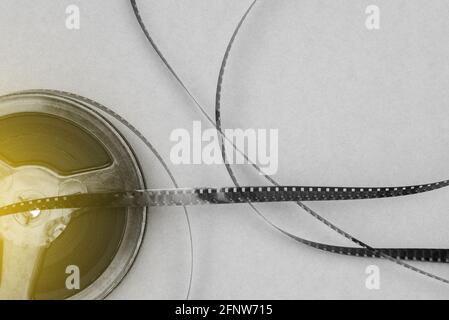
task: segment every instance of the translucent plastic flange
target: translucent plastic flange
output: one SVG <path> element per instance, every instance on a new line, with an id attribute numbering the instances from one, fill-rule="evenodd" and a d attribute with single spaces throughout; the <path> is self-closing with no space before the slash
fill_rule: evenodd
<path id="1" fill-rule="evenodd" d="M 108 167 L 70 175 L 61 175 L 44 166 L 34 165 L 23 165 L 14 167 L 0 160 L 0 205 L 45 197 L 82 193 L 93 191 L 109 191 L 118 190 L 128 187 L 123 181 L 128 178 L 133 187 L 144 188 L 145 184 L 140 171 L 140 167 L 131 149 L 110 123 L 84 105 L 44 91 L 38 91 L 0 97 L 0 117 L 16 112 L 47 112 L 65 117 L 70 117 L 72 121 L 80 122 L 103 142 L 113 158 L 113 163 Z M 62 234 L 78 211 L 73 209 L 59 209 L 61 210 L 42 211 L 36 210 L 0 218 L 0 236 L 3 243 L 1 262 L 0 299 L 32 299 L 32 290 L 46 249 Z M 135 258 L 141 243 L 146 223 L 146 208 L 128 208 L 126 224 L 121 244 L 111 264 L 95 282 L 70 298 L 93 299 L 104 298 L 122 279 L 129 270 Z M 123 167 L 130 171 L 126 178 Z"/>

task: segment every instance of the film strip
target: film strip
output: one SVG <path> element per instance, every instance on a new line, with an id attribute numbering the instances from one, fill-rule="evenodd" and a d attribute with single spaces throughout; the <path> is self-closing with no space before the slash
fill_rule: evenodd
<path id="1" fill-rule="evenodd" d="M 367 187 L 363 188 L 357 187 L 327 187 L 305 186 L 278 186 L 274 187 L 264 186 L 231 187 L 217 188 L 186 188 L 174 189 L 140 190 L 124 192 L 89 193 L 45 198 L 16 203 L 0 208 L 0 216 L 15 214 L 28 211 L 61 209 L 68 208 L 117 207 L 144 207 L 167 206 L 187 206 L 221 204 L 258 203 L 281 202 L 316 201 L 331 201 L 354 200 L 386 198 L 404 196 L 434 191 L 449 186 L 449 180 L 423 185 L 396 187 L 383 187 L 377 188 Z"/>
<path id="2" fill-rule="evenodd" d="M 172 180 L 174 188 L 170 189 L 146 190 L 136 190 L 108 193 L 88 193 L 38 199 L 13 204 L 0 208 L 0 216 L 36 210 L 48 210 L 68 208 L 107 207 L 141 207 L 164 206 L 180 206 L 184 208 L 190 232 L 187 207 L 197 205 L 210 205 L 246 203 L 270 225 L 287 236 L 301 243 L 317 249 L 339 254 L 362 257 L 385 258 L 421 274 L 443 282 L 449 283 L 446 279 L 426 272 L 405 263 L 401 260 L 410 260 L 430 262 L 449 262 L 449 249 L 427 248 L 375 248 L 366 244 L 347 233 L 322 217 L 302 202 L 315 201 L 330 201 L 361 200 L 409 196 L 434 191 L 449 186 L 449 180 L 420 185 L 391 187 L 344 187 L 314 186 L 283 186 L 269 176 L 264 175 L 267 181 L 274 186 L 241 186 L 230 165 L 226 163 L 226 168 L 235 186 L 222 188 L 180 188 L 165 162 L 154 147 L 140 131 L 122 117 L 110 109 L 89 99 L 66 92 L 47 90 L 43 92 L 56 94 L 106 113 L 120 122 L 130 130 L 153 152 Z M 252 203 L 296 202 L 300 208 L 310 214 L 333 230 L 354 242 L 362 248 L 336 246 L 314 242 L 293 235 L 280 228 L 267 219 Z M 221 109 L 221 98 L 226 65 L 234 42 L 242 25 L 257 1 L 253 2 L 240 21 L 232 36 L 224 56 L 217 85 L 215 113 L 215 122 L 205 111 L 162 54 L 146 28 L 135 0 L 130 0 L 138 21 L 147 38 L 154 49 L 172 74 L 194 102 L 198 109 L 217 130 L 221 141 L 223 157 L 226 158 L 225 150 L 223 146 L 225 137 L 222 132 Z M 252 162 L 253 166 L 260 174 L 261 170 Z M 191 283 L 193 266 L 192 262 L 189 290 Z M 236 150 L 240 152 L 233 144 Z"/>
<path id="3" fill-rule="evenodd" d="M 353 256 L 372 257 L 381 257 L 412 271 L 444 283 L 449 284 L 449 280 L 415 267 L 402 261 L 403 260 L 434 261 L 434 259 L 425 259 L 434 254 L 437 256 L 441 254 L 445 255 L 446 249 L 390 249 L 374 248 L 354 237 L 323 217 L 319 214 L 298 200 L 297 205 L 306 212 L 329 228 L 362 248 L 339 247 L 315 242 L 294 235 L 282 229 L 263 215 L 263 213 L 250 202 L 248 202 L 254 212 L 262 218 L 267 223 L 275 229 L 292 239 L 298 242 L 320 250 Z M 197 109 L 207 120 L 211 125 L 217 129 L 222 147 L 222 153 L 223 159 L 226 159 L 226 151 L 223 144 L 224 139 L 231 143 L 235 150 L 241 153 L 232 142 L 227 139 L 222 130 L 221 115 L 221 100 L 223 84 L 226 67 L 233 45 L 242 26 L 253 8 L 257 4 L 258 0 L 254 0 L 239 21 L 227 46 L 222 62 L 218 78 L 215 103 L 215 121 L 211 118 L 167 60 L 150 34 L 141 16 L 136 0 L 130 0 L 133 9 L 138 22 L 145 36 L 152 48 L 160 58 L 171 74 L 191 99 L 194 103 Z M 265 175 L 258 166 L 245 157 L 248 162 L 252 164 L 253 168 L 263 175 L 268 182 L 275 186 L 279 186 L 279 183 L 269 176 Z M 229 175 L 237 187 L 240 185 L 230 165 L 225 163 Z"/>

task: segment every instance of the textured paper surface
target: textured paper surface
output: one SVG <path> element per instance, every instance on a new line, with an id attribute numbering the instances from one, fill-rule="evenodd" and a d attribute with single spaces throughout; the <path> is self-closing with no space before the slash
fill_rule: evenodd
<path id="1" fill-rule="evenodd" d="M 225 127 L 258 128 L 278 128 L 280 137 L 278 181 L 284 184 L 329 185 L 402 185 L 445 179 L 448 175 L 449 62 L 447 3 L 443 1 L 376 1 L 381 10 L 381 30 L 369 32 L 365 27 L 365 7 L 372 3 L 355 1 L 260 1 L 242 29 L 230 58 L 223 90 L 223 122 Z M 71 91 L 94 99 L 114 109 L 142 130 L 165 158 L 169 161 L 169 133 L 176 128 L 191 128 L 193 120 L 203 120 L 187 97 L 168 73 L 144 38 L 127 1 L 7 1 L 0 3 L 0 35 L 3 43 L 0 52 L 0 89 L 1 93 L 34 88 L 47 88 Z M 191 298 L 287 298 L 449 298 L 449 288 L 385 261 L 335 256 L 296 244 L 268 227 L 244 205 L 190 208 L 195 250 L 195 268 Z M 209 113 L 213 116 L 216 82 L 223 53 L 235 26 L 250 1 L 213 0 L 165 1 L 139 1 L 143 16 L 160 48 Z M 449 190 L 441 190 L 433 193 L 398 199 L 312 204 L 313 208 L 350 233 L 376 247 L 447 247 Z M 181 208 L 154 209 L 141 253 L 131 273 L 110 298 L 184 298 L 188 273 L 188 244 Z M 258 205 L 263 212 L 291 232 L 309 239 L 343 245 L 352 245 L 310 218 L 292 204 Z M 219 166 L 171 166 L 181 186 L 231 185 L 224 168 Z M 154 159 L 135 138 L 126 134 L 134 142 L 145 168 L 150 187 L 170 187 L 169 181 Z M 72 32 L 65 28 L 65 7 L 74 2 L 81 8 L 81 30 Z M 381 269 L 381 290 L 370 291 L 365 288 L 365 268 L 373 263 Z M 262 183 L 261 178 L 251 168 L 236 168 L 242 183 Z M 447 265 L 416 264 L 426 270 L 448 277 Z"/>

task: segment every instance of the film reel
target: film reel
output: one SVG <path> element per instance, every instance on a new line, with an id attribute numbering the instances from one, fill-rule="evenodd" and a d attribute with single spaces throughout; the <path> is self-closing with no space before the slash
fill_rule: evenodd
<path id="1" fill-rule="evenodd" d="M 88 192 L 121 190 L 129 188 L 144 188 L 145 184 L 137 161 L 130 147 L 110 123 L 89 108 L 59 96 L 36 91 L 35 93 L 11 95 L 0 99 L 0 158 L 2 203 L 19 199 L 23 200 L 52 195 L 79 194 Z M 1 272 L 0 297 L 8 299 L 51 299 L 74 298 L 96 299 L 105 297 L 120 281 L 129 269 L 138 251 L 144 231 L 146 218 L 146 208 L 81 209 L 67 209 L 51 211 L 39 210 L 27 211 L 17 215 L 2 217 L 0 221 L 0 268 Z M 79 285 L 67 286 L 68 273 L 73 268 L 79 272 Z"/>
<path id="2" fill-rule="evenodd" d="M 221 188 L 206 188 L 151 190 L 145 190 L 144 186 L 126 186 L 113 190 L 89 189 L 84 182 L 79 180 L 79 175 L 88 174 L 79 168 L 65 168 L 47 161 L 31 161 L 27 159 L 20 165 L 12 165 L 15 160 L 18 164 L 23 159 L 5 155 L 2 168 L 6 196 L 1 211 L 10 222 L 19 223 L 20 227 L 42 224 L 41 219 L 49 215 L 45 210 L 55 209 L 54 219 L 57 223 L 48 236 L 39 238 L 38 234 L 34 239 L 30 233 L 31 241 L 50 246 L 60 239 L 72 222 L 72 216 L 78 215 L 77 208 L 91 209 L 96 208 L 114 208 L 118 209 L 133 208 L 138 211 L 146 206 L 163 206 L 174 205 L 181 206 L 203 204 L 247 203 L 256 202 L 292 201 L 346 200 L 401 196 L 430 191 L 447 186 L 448 180 L 435 183 L 414 186 L 378 188 L 374 187 L 357 188 L 347 187 L 281 186 L 276 184 L 272 187 L 258 186 L 241 187 L 236 183 L 237 187 Z M 308 244 L 327 251 L 357 256 L 365 256 L 440 262 L 447 262 L 447 249 L 377 249 L 371 248 L 346 234 L 344 235 L 365 248 L 345 248 L 313 243 Z M 100 161 L 87 171 L 95 173 L 111 166 L 104 158 L 104 164 Z M 32 191 L 22 192 L 18 195 L 8 192 L 9 188 L 22 189 L 24 184 L 33 186 Z M 21 239 L 13 239 L 16 234 L 5 232 L 3 237 L 14 243 L 20 243 Z M 30 183 L 25 177 L 34 176 L 44 185 Z M 67 102 L 76 104 L 76 98 L 72 99 L 63 94 L 56 99 L 68 100 Z M 109 185 L 105 180 L 98 179 L 101 185 L 118 186 L 113 183 Z M 47 190 L 45 185 L 58 186 Z M 36 167 L 43 167 L 47 170 L 40 169 L 36 171 Z M 24 169 L 15 169 L 21 167 L 31 167 Z M 20 118 L 20 115 L 8 118 Z M 15 212 L 20 215 L 12 217 Z M 230 48 L 225 55 L 229 55 Z M 73 179 L 64 179 L 68 176 Z"/>
<path id="3" fill-rule="evenodd" d="M 248 203 L 357 200 L 405 196 L 437 190 L 449 186 L 449 180 L 419 185 L 387 187 L 270 186 L 179 188 L 163 160 L 136 128 L 104 106 L 82 97 L 63 92 L 38 90 L 12 94 L 0 98 L 1 174 L 1 191 L 4 196 L 0 209 L 0 232 L 3 241 L 2 260 L 2 298 L 42 299 L 67 298 L 103 298 L 117 285 L 129 269 L 138 251 L 144 231 L 146 207 L 185 206 Z M 155 154 L 173 180 L 175 189 L 146 189 L 137 163 L 130 148 L 119 134 L 94 108 L 102 110 L 113 116 L 135 133 Z M 283 233 L 299 242 L 321 250 L 346 255 L 389 259 L 408 267 L 402 260 L 416 260 L 430 262 L 449 262 L 449 249 L 415 248 L 350 248 L 318 243 L 299 238 L 278 228 Z M 80 266 L 85 270 L 96 269 L 86 277 L 81 277 L 82 285 L 77 293 L 60 286 L 65 283 L 67 266 Z M 447 280 L 410 266 L 412 270 L 444 282 Z M 59 132 L 64 132 L 64 139 L 60 139 Z M 81 238 L 84 243 L 74 245 Z M 92 245 L 98 241 L 100 249 Z M 83 262 L 83 255 L 90 256 Z M 60 258 L 61 253 L 68 256 Z"/>

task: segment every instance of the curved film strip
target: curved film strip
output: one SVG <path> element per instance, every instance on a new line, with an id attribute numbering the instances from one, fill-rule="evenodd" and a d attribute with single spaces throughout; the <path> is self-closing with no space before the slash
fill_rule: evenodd
<path id="1" fill-rule="evenodd" d="M 189 217 L 187 207 L 201 205 L 216 205 L 247 204 L 271 226 L 288 237 L 298 242 L 317 249 L 344 255 L 387 259 L 406 268 L 445 283 L 449 283 L 447 279 L 431 274 L 407 264 L 403 260 L 443 263 L 449 263 L 449 249 L 440 248 L 375 248 L 368 245 L 354 237 L 324 218 L 302 202 L 329 201 L 359 201 L 373 199 L 403 197 L 432 192 L 449 186 L 449 180 L 445 180 L 417 185 L 380 187 L 374 186 L 361 187 L 349 186 L 285 186 L 266 174 L 240 150 L 224 135 L 221 113 L 222 105 L 221 100 L 226 66 L 234 43 L 241 28 L 257 1 L 253 1 L 239 22 L 231 38 L 224 55 L 218 79 L 215 104 L 215 120 L 207 113 L 169 63 L 148 31 L 142 18 L 136 0 L 130 1 L 138 22 L 146 38 L 175 79 L 194 102 L 197 109 L 217 131 L 219 135 L 223 159 L 226 159 L 225 141 L 230 142 L 235 150 L 243 155 L 256 171 L 262 174 L 271 186 L 244 186 L 240 184 L 230 165 L 224 161 L 228 173 L 235 186 L 221 187 L 207 187 L 181 188 L 162 157 L 144 135 L 125 119 L 108 108 L 92 100 L 66 92 L 47 90 L 26 91 L 5 96 L 6 97 L 33 94 L 62 97 L 70 101 L 80 103 L 89 108 L 96 108 L 96 112 L 103 112 L 119 121 L 134 133 L 154 154 L 169 176 L 173 184 L 174 188 L 114 191 L 106 192 L 83 192 L 45 197 L 34 196 L 23 201 L 0 207 L 0 217 L 27 212 L 33 213 L 59 209 L 105 208 L 138 208 L 176 206 L 183 207 L 189 229 L 192 260 L 187 298 L 188 298 L 192 282 L 193 262 L 193 251 Z M 301 238 L 282 229 L 269 220 L 253 205 L 253 203 L 292 202 L 334 231 L 361 247 L 346 247 L 320 243 Z"/>
<path id="2" fill-rule="evenodd" d="M 381 249 L 376 249 L 357 239 L 321 216 L 316 212 L 301 202 L 297 202 L 298 206 L 319 221 L 334 231 L 363 248 L 343 248 L 315 242 L 295 236 L 279 227 L 268 219 L 250 202 L 248 202 L 254 212 L 260 216 L 265 222 L 288 237 L 298 242 L 312 247 L 318 249 L 330 252 L 359 256 L 382 257 L 410 270 L 445 283 L 449 283 L 447 279 L 438 276 L 427 272 L 403 262 L 401 259 L 405 259 L 425 261 L 425 256 L 429 256 L 431 252 L 436 252 L 432 249 L 423 249 L 426 254 L 422 254 L 422 250 L 412 250 L 411 252 L 406 249 L 401 249 L 387 250 L 387 253 Z M 133 9 L 140 26 L 151 46 L 161 59 L 172 75 L 192 100 L 200 113 L 206 118 L 211 125 L 217 129 L 222 147 L 222 151 L 223 159 L 226 159 L 226 151 L 224 147 L 223 140 L 227 140 L 237 152 L 244 155 L 247 161 L 269 182 L 275 186 L 280 186 L 273 178 L 263 173 L 260 168 L 249 159 L 224 135 L 221 126 L 221 105 L 222 87 L 227 62 L 234 42 L 243 24 L 251 11 L 256 4 L 257 0 L 253 1 L 240 20 L 232 35 L 223 58 L 218 79 L 216 94 L 216 101 L 215 108 L 216 122 L 214 122 L 167 60 L 162 53 L 146 27 L 141 16 L 136 0 L 130 0 Z M 231 167 L 225 162 L 226 168 L 235 185 L 240 186 Z"/>

